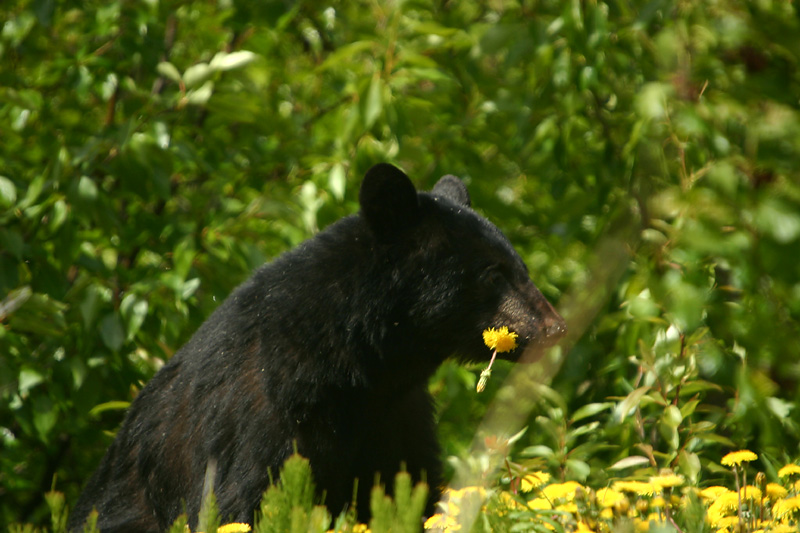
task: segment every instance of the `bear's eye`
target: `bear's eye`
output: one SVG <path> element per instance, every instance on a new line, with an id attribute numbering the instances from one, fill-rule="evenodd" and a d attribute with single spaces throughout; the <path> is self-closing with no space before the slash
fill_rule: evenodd
<path id="1" fill-rule="evenodd" d="M 481 277 L 484 282 L 494 285 L 498 285 L 502 284 L 505 280 L 505 276 L 502 271 L 501 267 L 498 265 L 491 265 L 484 270 Z"/>

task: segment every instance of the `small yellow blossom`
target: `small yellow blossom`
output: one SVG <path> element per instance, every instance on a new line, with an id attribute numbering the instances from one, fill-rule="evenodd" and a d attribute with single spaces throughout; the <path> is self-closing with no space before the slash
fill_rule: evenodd
<path id="1" fill-rule="evenodd" d="M 768 483 L 766 487 L 766 496 L 771 500 L 777 500 L 783 498 L 787 496 L 788 492 L 784 487 L 779 484 L 775 483 Z"/>
<path id="2" fill-rule="evenodd" d="M 660 487 L 650 482 L 632 481 L 619 481 L 613 484 L 613 488 L 618 491 L 634 493 L 641 496 L 650 496 L 661 490 Z"/>
<path id="3" fill-rule="evenodd" d="M 509 332 L 508 327 L 504 326 L 499 329 L 489 328 L 483 331 L 483 338 L 485 345 L 494 351 L 488 366 L 481 373 L 475 390 L 480 393 L 484 390 L 491 375 L 491 369 L 497 353 L 501 353 L 513 350 L 517 347 L 516 340 L 518 335 L 513 332 Z"/>
<path id="4" fill-rule="evenodd" d="M 484 342 L 488 348 L 494 350 L 498 353 L 502 353 L 513 350 L 517 347 L 516 340 L 518 336 L 515 332 L 509 332 L 508 327 L 504 326 L 498 329 L 490 328 L 483 331 L 483 338 Z"/>
<path id="5" fill-rule="evenodd" d="M 591 528 L 590 526 L 583 521 L 579 521 L 575 530 L 575 533 L 595 533 L 595 530 Z"/>
<path id="6" fill-rule="evenodd" d="M 739 521 L 739 516 L 730 516 L 726 517 L 720 519 L 715 525 L 718 528 L 724 528 L 738 530 L 737 528 Z"/>
<path id="7" fill-rule="evenodd" d="M 607 508 L 613 507 L 621 503 L 627 499 L 623 493 L 612 488 L 604 488 L 596 491 L 596 500 L 602 507 Z"/>
<path id="8" fill-rule="evenodd" d="M 662 508 L 666 506 L 666 500 L 661 496 L 657 496 L 652 499 L 651 504 L 654 507 L 658 508 Z"/>
<path id="9" fill-rule="evenodd" d="M 540 472 L 536 471 L 526 475 L 521 480 L 520 490 L 523 492 L 528 492 L 545 484 L 550 480 L 550 474 L 545 472 Z"/>
<path id="10" fill-rule="evenodd" d="M 762 500 L 762 491 L 757 487 L 750 485 L 741 488 L 740 491 L 741 499 L 743 500 L 747 499 L 754 500 Z"/>
<path id="11" fill-rule="evenodd" d="M 457 531 L 461 529 L 461 526 L 455 518 L 449 515 L 439 514 L 434 514 L 424 522 L 424 529 L 439 529 L 445 531 Z"/>
<path id="12" fill-rule="evenodd" d="M 738 508 L 739 502 L 739 495 L 735 492 L 728 492 L 718 496 L 710 506 L 707 512 L 707 518 L 711 525 L 717 527 L 725 527 L 723 526 L 719 526 L 720 521 L 725 517 L 728 516 Z"/>
<path id="13" fill-rule="evenodd" d="M 217 533 L 246 533 L 251 531 L 251 525 L 244 523 L 230 523 L 221 526 L 217 529 Z"/>
<path id="14" fill-rule="evenodd" d="M 528 501 L 528 508 L 535 510 L 549 510 L 553 509 L 551 501 L 546 498 L 536 498 Z"/>
<path id="15" fill-rule="evenodd" d="M 783 524 L 775 524 L 770 526 L 769 533 L 796 533 L 796 526 L 794 526 Z"/>
<path id="16" fill-rule="evenodd" d="M 773 516 L 779 519 L 783 519 L 787 515 L 797 512 L 800 508 L 800 496 L 796 496 L 780 500 L 772 507 Z"/>
<path id="17" fill-rule="evenodd" d="M 565 503 L 557 506 L 556 509 L 558 511 L 569 514 L 576 515 L 578 514 L 578 508 L 576 503 L 570 501 L 570 502 Z"/>
<path id="18" fill-rule="evenodd" d="M 733 492 L 731 490 L 725 487 L 719 486 L 712 486 L 701 490 L 698 494 L 702 499 L 707 500 L 715 500 L 723 494 L 729 493 Z"/>
<path id="19" fill-rule="evenodd" d="M 782 478 L 792 476 L 790 475 L 800 474 L 800 465 L 790 463 L 782 467 L 778 472 L 778 477 Z"/>
<path id="20" fill-rule="evenodd" d="M 650 478 L 650 482 L 655 485 L 661 488 L 661 489 L 674 487 L 682 485 L 684 482 L 683 476 L 671 473 L 666 473 L 656 476 Z"/>
<path id="21" fill-rule="evenodd" d="M 568 501 L 572 501 L 575 497 L 576 491 L 583 488 L 579 483 L 572 481 L 567 481 L 566 483 L 554 484 L 549 485 L 542 490 L 543 496 L 552 502 L 559 499 L 565 499 Z"/>
<path id="22" fill-rule="evenodd" d="M 739 465 L 743 462 L 749 462 L 757 460 L 758 456 L 754 453 L 748 450 L 739 450 L 741 451 L 731 452 L 725 455 L 721 460 L 721 464 L 725 466 L 730 466 Z"/>

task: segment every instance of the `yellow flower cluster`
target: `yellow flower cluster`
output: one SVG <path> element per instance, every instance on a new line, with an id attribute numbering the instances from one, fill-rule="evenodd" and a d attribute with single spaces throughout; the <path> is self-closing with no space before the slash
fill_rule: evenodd
<path id="1" fill-rule="evenodd" d="M 739 530 L 754 533 L 784 533 L 800 531 L 800 482 L 794 482 L 800 475 L 800 466 L 791 463 L 777 471 L 781 483 L 767 483 L 764 474 L 756 475 L 756 484 L 739 483 L 739 476 L 746 476 L 746 464 L 758 460 L 758 455 L 747 450 L 739 450 L 723 457 L 721 463 L 732 468 L 737 477 L 736 490 L 721 486 L 712 486 L 699 490 L 686 484 L 686 479 L 668 469 L 645 480 L 621 480 L 595 491 L 574 481 L 550 484 L 550 474 L 534 470 L 521 476 L 510 486 L 520 491 L 504 491 L 493 495 L 475 487 L 454 491 L 446 491 L 446 498 L 439 504 L 442 511 L 425 522 L 425 530 L 450 531 L 466 530 L 468 525 L 459 521 L 468 494 L 480 495 L 471 502 L 487 513 L 538 523 L 545 529 L 553 530 L 552 521 L 557 520 L 565 531 L 580 533 L 611 533 L 622 522 L 632 522 L 636 531 L 650 531 L 653 523 L 668 528 L 689 505 L 697 505 L 697 498 L 705 505 L 707 523 L 713 533 L 732 533 Z"/>

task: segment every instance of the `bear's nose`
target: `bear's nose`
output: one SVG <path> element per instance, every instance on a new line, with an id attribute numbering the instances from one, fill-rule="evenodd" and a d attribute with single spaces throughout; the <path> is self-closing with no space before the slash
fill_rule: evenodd
<path id="1" fill-rule="evenodd" d="M 555 317 L 549 317 L 545 323 L 545 334 L 547 338 L 554 341 L 564 336 L 568 330 L 564 319 L 560 316 L 556 315 Z"/>

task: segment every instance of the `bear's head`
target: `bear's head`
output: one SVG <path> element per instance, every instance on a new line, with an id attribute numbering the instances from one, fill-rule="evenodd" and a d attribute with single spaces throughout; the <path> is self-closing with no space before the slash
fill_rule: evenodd
<path id="1" fill-rule="evenodd" d="M 565 322 L 530 279 L 527 268 L 508 240 L 497 227 L 471 209 L 469 194 L 463 182 L 455 176 L 443 176 L 430 192 L 418 192 L 404 172 L 389 164 L 378 164 L 367 172 L 360 190 L 361 215 L 366 221 L 372 236 L 372 251 L 376 256 L 390 282 L 381 286 L 390 307 L 385 316 L 390 316 L 387 337 L 400 351 L 418 350 L 444 358 L 453 354 L 465 360 L 476 361 L 488 360 L 493 352 L 484 345 L 482 333 L 485 329 L 506 327 L 517 335 L 517 349 L 497 356 L 513 360 L 518 360 L 526 349 L 541 349 L 557 342 L 566 332 Z"/>

